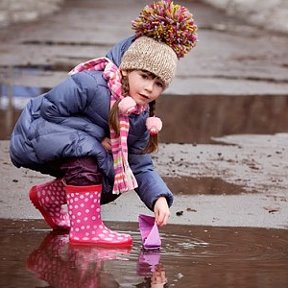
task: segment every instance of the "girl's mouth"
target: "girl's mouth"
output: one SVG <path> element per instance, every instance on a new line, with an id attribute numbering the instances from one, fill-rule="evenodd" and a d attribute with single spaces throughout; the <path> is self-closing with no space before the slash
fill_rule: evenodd
<path id="1" fill-rule="evenodd" d="M 149 100 L 149 97 L 145 95 L 141 94 L 139 94 L 141 97 L 146 99 Z"/>

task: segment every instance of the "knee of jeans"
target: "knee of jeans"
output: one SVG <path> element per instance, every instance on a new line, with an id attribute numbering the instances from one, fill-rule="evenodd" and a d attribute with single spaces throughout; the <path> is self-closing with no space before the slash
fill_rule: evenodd
<path id="1" fill-rule="evenodd" d="M 62 166 L 61 168 L 64 173 L 64 177 L 63 177 L 66 183 L 72 185 L 80 185 L 78 186 L 90 185 L 101 184 L 102 182 L 102 175 L 99 170 L 97 163 L 95 159 L 90 157 L 79 157 L 81 158 L 76 158 L 67 160 Z"/>

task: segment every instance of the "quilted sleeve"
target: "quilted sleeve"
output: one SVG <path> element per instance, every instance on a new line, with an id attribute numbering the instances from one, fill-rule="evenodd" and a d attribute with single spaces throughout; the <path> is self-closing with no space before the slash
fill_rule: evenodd
<path id="1" fill-rule="evenodd" d="M 129 153 L 129 163 L 132 170 L 134 174 L 138 184 L 138 188 L 135 189 L 140 198 L 150 210 L 154 211 L 153 210 L 155 202 L 159 197 L 163 196 L 166 198 L 169 208 L 173 202 L 173 195 L 158 173 L 154 169 L 152 161 L 151 156 L 147 154 L 133 154 Z"/>

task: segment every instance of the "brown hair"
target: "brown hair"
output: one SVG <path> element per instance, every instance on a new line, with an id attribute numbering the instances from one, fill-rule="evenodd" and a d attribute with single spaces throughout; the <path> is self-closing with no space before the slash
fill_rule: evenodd
<path id="1" fill-rule="evenodd" d="M 120 100 L 117 100 L 112 107 L 109 112 L 109 125 L 115 132 L 117 136 L 118 137 L 120 133 L 119 116 L 119 109 L 118 107 Z M 158 142 L 159 142 L 158 138 L 158 134 L 154 135 L 150 135 L 148 143 L 146 147 L 144 148 L 143 153 L 151 153 L 157 151 L 158 147 Z M 122 79 L 122 92 L 124 96 L 128 95 L 129 91 L 129 87 L 128 78 L 123 76 Z M 156 101 L 155 100 L 149 103 L 149 115 L 150 117 L 155 116 Z"/>

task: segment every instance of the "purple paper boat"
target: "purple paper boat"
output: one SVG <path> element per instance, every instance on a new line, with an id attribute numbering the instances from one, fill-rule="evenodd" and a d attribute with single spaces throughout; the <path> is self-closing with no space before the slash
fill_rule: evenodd
<path id="1" fill-rule="evenodd" d="M 155 221 L 155 217 L 150 216 L 141 214 L 138 217 L 139 224 L 139 228 L 142 240 L 143 248 L 146 250 L 151 250 L 160 249 L 161 245 L 161 241 L 159 233 L 158 227 Z"/>

